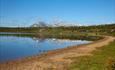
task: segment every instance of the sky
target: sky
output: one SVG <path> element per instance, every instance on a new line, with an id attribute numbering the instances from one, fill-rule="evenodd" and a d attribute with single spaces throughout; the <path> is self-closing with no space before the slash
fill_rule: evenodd
<path id="1" fill-rule="evenodd" d="M 29 26 L 36 22 L 40 20 L 42 20 L 49 23 L 50 22 L 55 19 L 66 21 L 72 23 L 70 22 L 75 22 L 75 24 L 88 25 L 103 24 L 114 23 L 115 21 L 115 0 L 0 0 L 0 26 L 5 27 L 10 27 L 25 26 Z"/>

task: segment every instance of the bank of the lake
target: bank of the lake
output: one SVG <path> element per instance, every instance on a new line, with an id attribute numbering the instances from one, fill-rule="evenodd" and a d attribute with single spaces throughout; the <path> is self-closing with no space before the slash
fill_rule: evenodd
<path id="1" fill-rule="evenodd" d="M 95 48 L 101 47 L 107 45 L 115 39 L 114 37 L 109 36 L 105 36 L 104 39 L 99 40 L 92 43 L 78 46 L 75 46 L 71 47 L 58 50 L 50 51 L 39 56 L 25 58 L 25 59 L 14 61 L 6 63 L 0 64 L 0 66 L 1 70 L 46 70 L 50 69 L 51 70 L 51 69 L 58 70 L 66 70 L 66 69 L 68 66 L 69 65 L 73 62 L 73 59 L 70 58 L 72 58 L 80 56 L 92 55 L 91 52 L 95 50 L 97 49 Z"/>

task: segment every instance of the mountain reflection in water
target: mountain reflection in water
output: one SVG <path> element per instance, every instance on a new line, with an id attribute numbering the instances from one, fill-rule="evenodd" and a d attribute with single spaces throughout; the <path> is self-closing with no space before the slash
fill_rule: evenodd
<path id="1" fill-rule="evenodd" d="M 64 48 L 75 45 L 86 44 L 91 42 L 92 41 L 82 40 L 74 40 L 64 39 L 48 38 L 31 37 L 24 37 L 12 36 L 8 36 L 0 35 L 0 62 L 4 62 L 8 61 L 22 58 L 32 56 L 38 55 L 45 52 L 52 50 Z"/>

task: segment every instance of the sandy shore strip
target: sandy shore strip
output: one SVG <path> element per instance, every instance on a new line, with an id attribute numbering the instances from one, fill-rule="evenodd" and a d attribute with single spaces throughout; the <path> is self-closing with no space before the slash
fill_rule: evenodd
<path id="1" fill-rule="evenodd" d="M 29 57 L 23 59 L 12 61 L 7 62 L 5 63 L 1 63 L 0 66 L 0 70 L 67 70 L 66 67 L 73 62 L 72 61 L 72 60 L 68 58 L 75 57 L 76 57 L 88 55 L 92 55 L 91 52 L 95 50 L 96 50 L 96 48 L 105 46 L 106 45 L 107 45 L 114 40 L 115 40 L 115 37 L 109 36 L 104 36 L 104 39 L 103 39 L 96 41 L 93 42 L 89 44 L 80 45 L 78 46 L 74 46 L 70 47 L 57 50 L 50 51 L 41 55 L 37 56 Z"/>

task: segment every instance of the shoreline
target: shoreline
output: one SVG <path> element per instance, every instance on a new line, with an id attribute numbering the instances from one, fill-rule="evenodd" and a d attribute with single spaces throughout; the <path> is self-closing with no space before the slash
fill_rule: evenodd
<path id="1" fill-rule="evenodd" d="M 114 40 L 115 40 L 115 38 L 110 36 L 104 36 L 104 39 L 98 40 L 88 44 L 85 44 L 77 46 L 73 46 L 61 49 L 53 50 L 46 53 L 44 53 L 38 56 L 27 57 L 27 58 L 17 60 L 11 61 L 4 63 L 0 63 L 0 69 L 3 70 L 46 70 L 50 68 L 56 70 L 67 70 L 65 69 L 70 63 L 71 65 L 72 60 L 69 58 L 83 56 L 88 55 L 92 55 L 91 52 L 95 50 L 96 50 L 96 48 L 105 46 L 106 45 L 107 45 Z"/>

